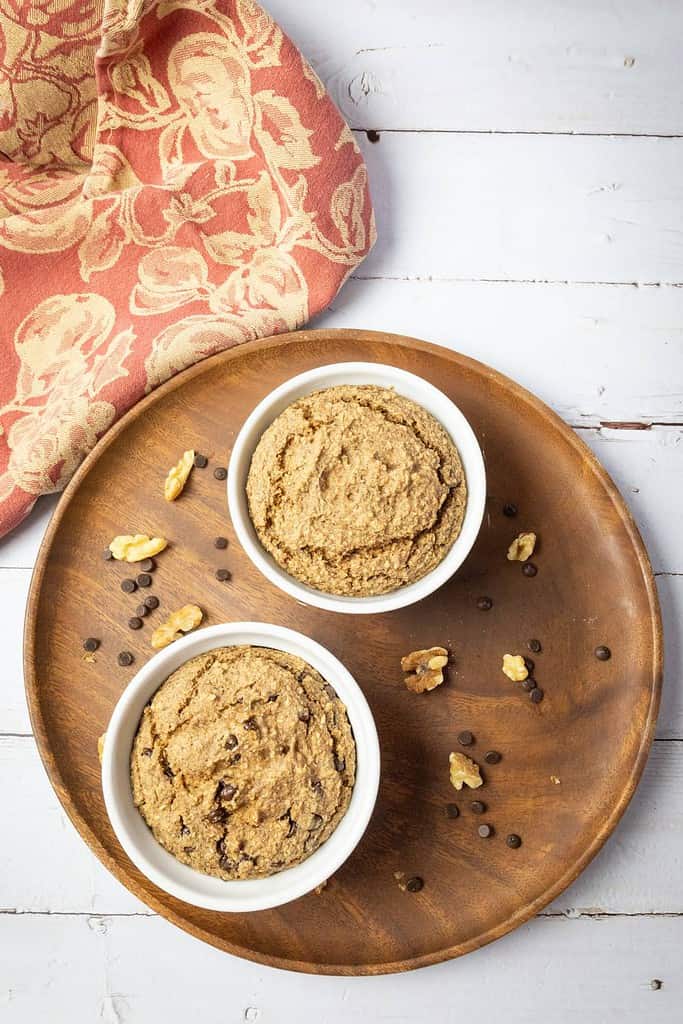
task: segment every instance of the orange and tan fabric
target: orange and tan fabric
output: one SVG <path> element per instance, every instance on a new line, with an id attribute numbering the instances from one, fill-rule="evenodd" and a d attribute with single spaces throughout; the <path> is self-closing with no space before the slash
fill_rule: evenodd
<path id="1" fill-rule="evenodd" d="M 352 136 L 314 72 L 269 16 L 249 0 L 3 0 L 0 14 L 0 536 L 19 523 L 42 493 L 61 489 L 100 436 L 136 400 L 181 369 L 210 354 L 243 341 L 296 328 L 325 307 L 375 240 L 365 165 Z"/>

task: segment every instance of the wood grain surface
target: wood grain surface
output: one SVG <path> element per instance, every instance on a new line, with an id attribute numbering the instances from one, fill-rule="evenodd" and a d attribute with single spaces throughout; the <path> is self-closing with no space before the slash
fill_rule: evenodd
<path id="1" fill-rule="evenodd" d="M 81 834 L 108 868 L 148 905 L 198 937 L 250 959 L 292 969 L 341 974 L 380 973 L 428 964 L 475 949 L 528 919 L 570 883 L 605 841 L 629 801 L 642 770 L 653 734 L 661 685 L 661 629 L 650 567 L 640 537 L 614 485 L 579 438 L 537 399 L 483 365 L 426 343 L 363 331 L 308 331 L 231 350 L 186 372 L 142 402 L 112 430 L 76 475 L 52 519 L 34 573 L 26 621 L 25 674 L 32 721 L 43 759 L 58 796 Z M 151 653 L 148 635 L 164 614 L 189 600 L 202 605 L 208 622 L 259 618 L 302 630 L 330 648 L 357 677 L 375 714 L 382 747 L 383 776 L 376 812 L 363 842 L 321 895 L 308 896 L 278 910 L 250 915 L 222 915 L 190 907 L 163 894 L 133 868 L 114 839 L 101 799 L 96 742 L 124 685 Z M 420 606 L 362 620 L 320 612 L 293 602 L 263 580 L 236 545 L 227 515 L 224 484 L 213 478 L 213 467 L 226 465 L 233 438 L 249 411 L 272 387 L 305 368 L 346 359 L 380 360 L 416 372 L 443 389 L 467 414 L 484 449 L 489 483 L 488 509 L 481 535 L 469 559 L 454 579 Z M 125 595 L 119 585 L 132 568 L 102 561 L 102 550 L 116 532 L 160 532 L 172 542 L 158 560 L 153 587 L 162 605 L 137 633 L 126 626 L 142 594 Z M 503 753 L 501 764 L 484 767 L 485 786 L 476 793 L 489 807 L 483 819 L 471 813 L 467 791 L 456 795 L 448 783 L 448 755 L 461 729 L 471 729 L 478 741 L 470 751 L 481 764 L 489 748 Z M 408 649 L 446 643 L 456 655 L 446 686 L 420 698 L 404 689 L 397 662 Z M 521 652 L 532 636 L 543 643 L 534 671 L 546 699 L 537 707 L 499 671 L 503 652 Z M 207 454 L 210 467 L 194 471 L 185 494 L 172 506 L 162 500 L 164 474 L 187 446 Z M 535 579 L 504 559 L 508 543 L 520 529 L 535 529 L 540 535 Z M 420 894 L 401 892 L 393 876 L 396 871 L 422 875 L 426 885 Z M 90 634 L 103 640 L 93 664 L 83 660 L 82 639 Z M 119 668 L 115 655 L 124 648 L 135 652 L 135 666 Z M 513 830 L 524 838 L 521 850 L 508 849 L 504 836 Z M 592 653 L 599 643 L 609 644 L 613 658 L 601 663 Z M 485 840 L 476 834 L 482 819 L 495 825 L 495 837 Z M 443 812 L 447 801 L 458 802 L 462 815 L 453 822 Z M 475 599 L 485 593 L 495 602 L 490 612 L 478 611 Z M 516 520 L 502 516 L 502 505 L 510 500 L 520 507 Z M 220 584 L 213 575 L 223 565 L 233 573 L 232 582 Z M 218 533 L 231 539 L 226 553 L 212 547 Z"/>

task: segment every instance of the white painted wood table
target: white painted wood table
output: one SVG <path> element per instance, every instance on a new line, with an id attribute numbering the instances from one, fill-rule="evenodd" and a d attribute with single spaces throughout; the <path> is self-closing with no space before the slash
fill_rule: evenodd
<path id="1" fill-rule="evenodd" d="M 352 126 L 369 166 L 380 237 L 377 247 L 317 325 L 370 327 L 420 336 L 475 356 L 517 379 L 549 403 L 582 434 L 616 480 L 642 529 L 657 573 L 666 629 L 666 689 L 654 748 L 637 794 L 617 832 L 583 876 L 541 916 L 499 942 L 463 959 L 407 975 L 372 979 L 315 978 L 288 974 L 231 958 L 194 940 L 152 914 L 106 873 L 77 836 L 51 791 L 34 746 L 24 701 L 20 657 L 24 604 L 36 551 L 55 501 L 44 499 L 26 525 L 0 546 L 0 601 L 3 647 L 0 705 L 2 814 L 0 820 L 0 1019 L 8 1024 L 117 1022 L 331 1024 L 344 1021 L 451 1022 L 466 1020 L 645 1024 L 683 1020 L 683 543 L 683 59 L 683 5 L 677 0 L 349 0 L 343 3 L 273 0 L 269 8 L 308 55 Z"/>

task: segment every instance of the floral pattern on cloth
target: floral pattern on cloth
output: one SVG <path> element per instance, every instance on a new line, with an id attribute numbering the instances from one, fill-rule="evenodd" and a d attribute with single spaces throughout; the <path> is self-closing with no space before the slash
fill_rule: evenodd
<path id="1" fill-rule="evenodd" d="M 375 231 L 365 166 L 354 139 L 314 72 L 270 17 L 250 0 L 7 0 L 0 7 L 0 533 L 12 529 L 30 510 L 40 494 L 61 489 L 103 432 L 142 395 L 195 361 L 243 341 L 296 329 L 326 306 L 375 241 Z"/>

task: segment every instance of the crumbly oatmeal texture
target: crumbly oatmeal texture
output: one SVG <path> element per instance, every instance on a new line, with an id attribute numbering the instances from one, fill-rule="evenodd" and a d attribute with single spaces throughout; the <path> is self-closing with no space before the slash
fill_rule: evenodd
<path id="1" fill-rule="evenodd" d="M 349 805 L 355 777 L 355 743 L 343 703 L 317 672 L 300 658 L 271 649 L 242 646 L 218 649 L 190 660 L 168 678 L 145 709 L 132 747 L 131 776 L 135 804 L 158 841 L 179 860 L 202 872 L 225 879 L 264 877 L 305 860 L 332 834 Z"/>
<path id="2" fill-rule="evenodd" d="M 250 514 L 261 543 L 290 575 L 319 590 L 340 595 L 363 596 L 382 594 L 420 579 L 441 562 L 460 533 L 466 505 L 466 483 L 458 452 L 444 429 L 424 408 L 384 387 L 348 385 L 319 391 L 294 402 L 266 429 L 253 454 L 247 485 Z"/>

